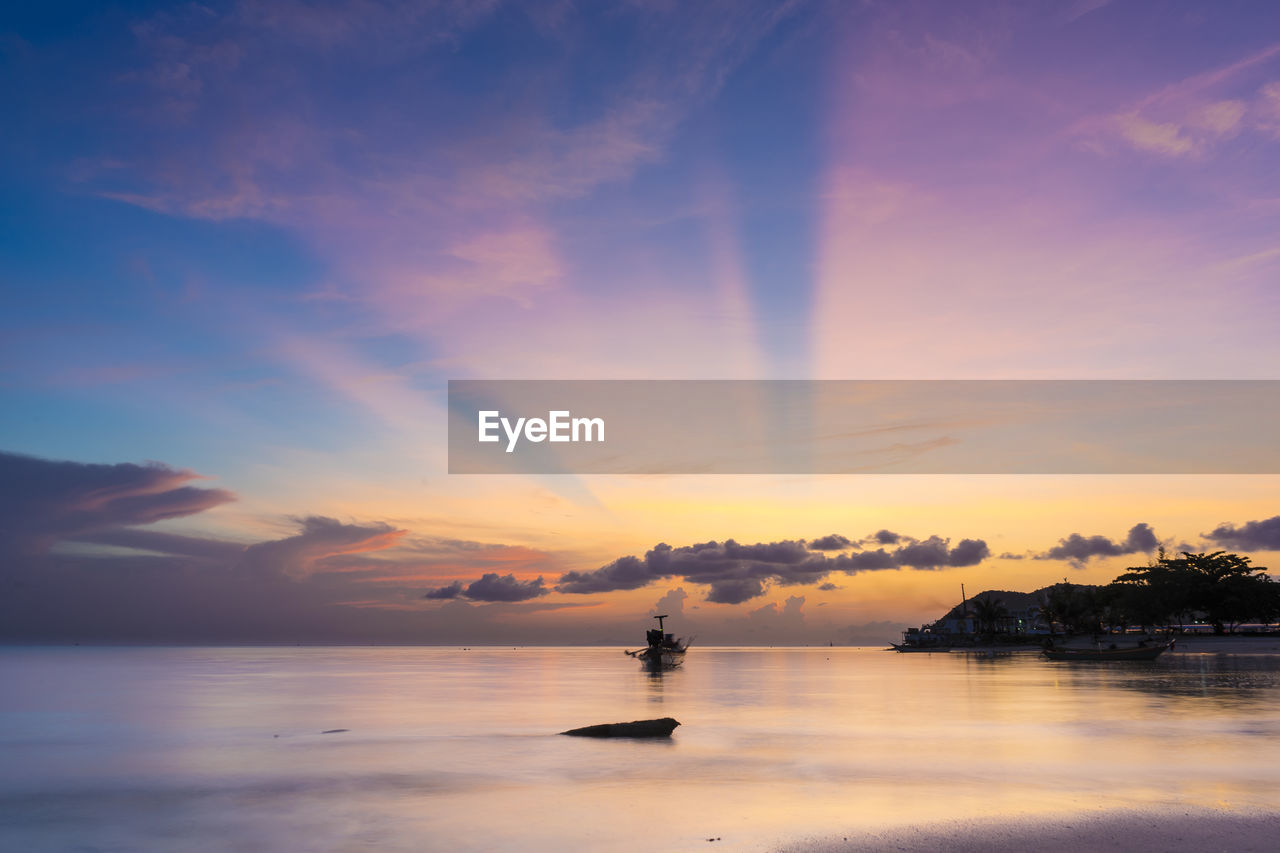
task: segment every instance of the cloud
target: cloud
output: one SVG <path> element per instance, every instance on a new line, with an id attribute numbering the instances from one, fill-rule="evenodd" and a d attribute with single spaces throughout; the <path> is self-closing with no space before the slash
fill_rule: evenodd
<path id="1" fill-rule="evenodd" d="M 310 516 L 294 520 L 301 525 L 301 532 L 291 537 L 252 545 L 245 549 L 241 563 L 251 568 L 280 573 L 296 578 L 306 576 L 319 569 L 337 567 L 323 564 L 339 556 L 382 550 L 394 546 L 407 532 L 381 522 L 364 525 L 342 523 L 334 519 L 320 516 Z"/>
<path id="2" fill-rule="evenodd" d="M 1194 113 L 1190 120 L 1194 125 L 1217 136 L 1228 136 L 1234 134 L 1240 126 L 1247 109 L 1245 104 L 1241 101 L 1235 100 L 1227 100 L 1206 105 Z"/>
<path id="3" fill-rule="evenodd" d="M 796 628 L 804 625 L 804 605 L 806 600 L 804 596 L 792 596 L 787 598 L 781 607 L 775 602 L 771 602 L 760 607 L 747 614 L 747 623 L 766 628 Z"/>
<path id="4" fill-rule="evenodd" d="M 512 573 L 502 577 L 495 573 L 486 573 L 478 580 L 470 584 L 466 589 L 465 596 L 471 600 L 491 602 L 512 602 L 525 601 L 548 594 L 550 590 L 544 587 L 544 579 L 540 576 L 534 580 L 522 582 L 517 580 Z"/>
<path id="5" fill-rule="evenodd" d="M 1078 533 L 1072 533 L 1046 552 L 1042 554 L 1035 555 L 1034 559 L 1067 560 L 1078 567 L 1094 557 L 1116 556 L 1143 552 L 1151 552 L 1157 549 L 1160 543 L 1150 526 L 1145 523 L 1139 523 L 1131 527 L 1124 542 L 1116 542 L 1100 535 L 1086 537 Z"/>
<path id="6" fill-rule="evenodd" d="M 588 594 L 640 588 L 654 581 L 678 577 L 688 582 L 709 585 L 708 602 L 735 604 L 763 595 L 771 582 L 786 586 L 818 583 L 832 572 L 854 573 L 903 568 L 924 569 L 976 565 L 991 554 L 984 540 L 964 539 L 953 549 L 949 540 L 934 535 L 922 541 L 880 531 L 903 545 L 891 552 L 882 548 L 832 556 L 810 551 L 801 539 L 746 545 L 730 540 L 720 543 L 714 541 L 676 548 L 661 542 L 641 558 L 629 554 L 591 572 L 571 571 L 561 576 L 554 589 L 568 594 Z"/>
<path id="7" fill-rule="evenodd" d="M 896 551 L 896 557 L 900 564 L 907 565 L 918 568 L 927 568 L 932 569 L 947 565 L 949 557 L 947 543 L 938 537 L 934 536 L 922 542 L 912 543 L 904 546 Z"/>
<path id="8" fill-rule="evenodd" d="M 868 540 L 881 545 L 890 545 L 897 544 L 903 538 L 898 534 L 886 529 L 882 529 L 868 537 Z"/>
<path id="9" fill-rule="evenodd" d="M 855 573 L 861 571 L 891 569 L 899 566 L 895 556 L 881 548 L 874 551 L 866 551 L 845 555 L 838 555 L 834 560 L 837 569 L 850 573 Z"/>
<path id="10" fill-rule="evenodd" d="M 651 610 L 649 615 L 682 615 L 684 608 L 684 602 L 689 596 L 683 588 L 679 587 L 670 590 L 660 598 Z"/>
<path id="11" fill-rule="evenodd" d="M 512 573 L 502 576 L 495 572 L 488 572 L 464 588 L 463 583 L 459 581 L 429 591 L 422 597 L 429 600 L 443 600 L 466 599 L 483 602 L 521 602 L 544 596 L 550 592 L 541 576 L 529 581 L 519 581 Z"/>
<path id="12" fill-rule="evenodd" d="M 1261 87 L 1257 104 L 1257 120 L 1260 128 L 1273 134 L 1280 135 L 1280 81 L 1268 83 Z"/>
<path id="13" fill-rule="evenodd" d="M 1127 114 L 1114 117 L 1115 125 L 1121 137 L 1136 149 L 1155 153 L 1171 157 L 1180 157 L 1195 154 L 1196 144 L 1190 136 L 1186 135 L 1178 124 L 1170 122 L 1159 123 L 1151 121 L 1136 114 Z"/>
<path id="14" fill-rule="evenodd" d="M 562 575 L 556 587 L 559 592 L 582 594 L 640 588 L 655 580 L 680 576 L 691 582 L 712 585 L 710 600 L 722 603 L 733 603 L 763 594 L 763 580 L 774 580 L 783 584 L 813 583 L 832 569 L 827 558 L 810 552 L 800 540 L 742 545 L 730 539 L 721 544 L 714 541 L 676 548 L 662 542 L 647 552 L 642 560 L 634 556 L 625 556 L 591 572 L 569 572 Z"/>
<path id="15" fill-rule="evenodd" d="M 710 590 L 707 595 L 707 601 L 714 603 L 733 604 L 739 604 L 756 597 L 763 595 L 765 591 L 765 585 L 763 580 L 759 578 L 742 578 L 713 581 Z"/>
<path id="16" fill-rule="evenodd" d="M 192 515 L 236 499 L 227 490 L 195 487 L 186 484 L 203 478 L 192 471 L 174 469 L 159 463 L 138 464 L 99 464 L 48 460 L 0 451 L 0 553 L 43 553 L 55 542 L 111 528 L 150 524 L 158 521 Z"/>
<path id="17" fill-rule="evenodd" d="M 1246 551 L 1280 551 L 1280 515 L 1269 518 L 1257 521 L 1249 521 L 1239 527 L 1228 523 L 1221 524 L 1211 532 L 1201 536 L 1225 548 Z"/>
<path id="18" fill-rule="evenodd" d="M 347 279 L 352 299 L 369 303 L 384 325 L 397 329 L 444 324 L 443 316 L 468 305 L 488 312 L 492 296 L 507 297 L 520 308 L 547 296 L 564 271 L 546 204 L 587 197 L 601 186 L 631 181 L 641 167 L 662 161 L 680 125 L 712 99 L 728 78 L 798 6 L 774 3 L 728 18 L 713 6 L 701 13 L 661 4 L 629 4 L 609 10 L 586 4 L 560 6 L 565 24 L 541 43 L 548 53 L 508 55 L 477 77 L 471 55 L 493 39 L 528 35 L 525 15 L 491 15 L 495 2 L 361 3 L 358 14 L 291 0 L 166 9 L 132 25 L 137 48 L 127 69 L 110 56 L 106 73 L 127 103 L 120 138 L 100 139 L 92 159 L 116 165 L 82 181 L 90 192 L 155 211 L 205 219 L 255 218 L 295 231 Z M 577 86 L 583 47 L 622 34 L 624 48 L 601 55 L 597 84 Z M 422 110 L 399 109 L 407 97 L 429 99 Z M 332 67 L 343 67 L 344 87 L 327 85 Z M 563 111 L 563 93 L 576 86 L 575 110 Z M 430 82 L 469 79 L 464 86 L 424 85 L 424 73 Z"/>
<path id="19" fill-rule="evenodd" d="M 947 565 L 954 567 L 963 567 L 977 565 L 983 560 L 990 556 L 990 550 L 986 542 L 982 540 L 964 539 L 949 553 Z"/>
<path id="20" fill-rule="evenodd" d="M 1272 108 L 1275 84 L 1264 84 L 1252 98 L 1215 98 L 1215 92 L 1230 86 L 1233 95 L 1240 92 L 1232 83 L 1233 78 L 1271 60 L 1280 50 L 1280 43 L 1272 45 L 1227 66 L 1199 74 L 1151 94 L 1126 110 L 1103 119 L 1083 122 L 1081 126 L 1091 133 L 1101 130 L 1103 136 L 1115 136 L 1132 149 L 1172 159 L 1198 157 L 1219 144 L 1249 130 L 1271 130 L 1266 116 Z M 1104 148 L 1094 138 L 1087 145 L 1100 153 Z"/>
<path id="21" fill-rule="evenodd" d="M 188 557 L 217 562 L 227 563 L 236 561 L 247 547 L 242 543 L 135 528 L 121 527 L 83 534 L 73 537 L 75 542 L 128 548 L 168 555 Z"/>
<path id="22" fill-rule="evenodd" d="M 854 544 L 848 538 L 837 534 L 832 534 L 807 542 L 809 549 L 815 551 L 842 550 L 850 547 Z"/>
<path id="23" fill-rule="evenodd" d="M 512 573 L 553 564 L 562 557 L 525 547 L 425 536 L 408 539 L 406 531 L 385 522 L 344 522 L 316 515 L 295 518 L 296 529 L 280 538 L 253 544 L 145 528 L 139 525 L 190 514 L 234 499 L 230 492 L 186 485 L 200 475 L 159 464 L 92 464 L 43 460 L 9 453 L 0 454 L 0 639 L 29 641 L 184 642 L 404 641 L 517 640 L 521 631 L 502 622 L 504 614 L 550 608 L 589 607 L 593 604 L 531 604 L 549 591 L 542 578 L 519 582 Z M 452 584 L 427 593 L 426 599 L 454 599 L 459 612 L 444 617 L 436 606 L 431 624 L 424 626 L 421 615 L 433 606 L 423 599 L 423 580 Z M 455 579 L 461 571 L 484 575 L 468 586 Z M 554 635 L 546 625 L 535 627 L 548 642 Z M 466 601 L 489 603 L 473 609 Z"/>
<path id="24" fill-rule="evenodd" d="M 890 554 L 882 549 L 850 555 L 850 564 L 861 569 L 898 568 L 933 569 L 976 565 L 991 554 L 984 540 L 964 539 L 954 548 L 950 548 L 950 541 L 934 535 L 925 540 L 916 540 L 890 533 L 894 540 L 906 543 Z"/>
<path id="25" fill-rule="evenodd" d="M 450 600 L 460 597 L 463 591 L 463 586 L 460 581 L 456 581 L 451 584 L 429 591 L 423 597 L 430 600 Z"/>

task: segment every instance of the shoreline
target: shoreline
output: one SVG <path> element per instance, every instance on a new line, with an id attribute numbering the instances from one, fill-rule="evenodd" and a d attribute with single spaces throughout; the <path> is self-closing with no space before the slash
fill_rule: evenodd
<path id="1" fill-rule="evenodd" d="M 1166 651 L 1164 655 L 1210 654 L 1280 654 L 1280 633 L 1267 635 L 1230 635 L 1192 634 L 1178 635 L 1173 649 Z M 1038 653 L 1043 646 L 1039 643 L 1027 644 L 1002 644 L 952 647 L 949 653 L 987 655 L 991 654 Z M 1054 639 L 1061 645 L 1067 646 L 1084 643 L 1088 638 L 1081 635 L 1067 639 L 1059 637 Z M 884 648 L 888 652 L 893 648 Z"/>
<path id="2" fill-rule="evenodd" d="M 935 853 L 941 849 L 958 853 L 1024 853 L 1029 849 L 1042 853 L 1077 853 L 1083 849 L 1098 853 L 1131 853 L 1136 850 L 1229 850 L 1233 853 L 1267 853 L 1275 849 L 1275 840 L 1280 834 L 1280 812 L 1245 811 L 1172 805 L 1114 811 L 1100 810 L 1071 815 L 1022 816 L 944 822 L 803 839 L 775 848 L 780 853 L 843 853 L 884 850 L 899 853 Z"/>

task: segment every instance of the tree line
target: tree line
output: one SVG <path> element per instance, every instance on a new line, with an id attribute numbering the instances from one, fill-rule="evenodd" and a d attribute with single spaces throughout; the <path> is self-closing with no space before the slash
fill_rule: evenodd
<path id="1" fill-rule="evenodd" d="M 1184 552 L 1178 557 L 1168 557 L 1162 549 L 1158 558 L 1146 566 L 1130 568 L 1106 586 L 1085 586 L 1062 582 L 1042 591 L 1039 616 L 1054 634 L 1060 628 L 1066 633 L 1099 633 L 1108 630 L 1168 628 L 1200 621 L 1209 624 L 1216 635 L 1231 632 L 1244 623 L 1270 624 L 1280 618 L 1280 584 L 1272 580 L 1264 568 L 1251 566 L 1249 557 L 1223 552 L 1196 554 Z M 974 601 L 979 633 L 991 635 L 1001 633 L 1008 614 L 999 599 L 989 598 Z"/>

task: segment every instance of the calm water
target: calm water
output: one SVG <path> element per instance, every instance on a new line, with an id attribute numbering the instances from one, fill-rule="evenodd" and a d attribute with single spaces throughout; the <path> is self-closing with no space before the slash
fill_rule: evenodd
<path id="1" fill-rule="evenodd" d="M 693 649 L 683 670 L 648 676 L 617 649 L 461 649 L 380 648 L 0 648 L 0 849 L 34 851 L 661 850 L 766 849 L 813 834 L 873 829 L 952 818 L 1074 813 L 1105 808 L 1203 806 L 1275 809 L 1280 782 L 1280 656 L 1167 655 L 1155 663 L 1069 664 L 1020 654 L 991 660 L 962 655 L 901 655 L 869 649 Z M 669 742 L 587 740 L 554 735 L 577 725 L 673 715 L 683 723 Z"/>

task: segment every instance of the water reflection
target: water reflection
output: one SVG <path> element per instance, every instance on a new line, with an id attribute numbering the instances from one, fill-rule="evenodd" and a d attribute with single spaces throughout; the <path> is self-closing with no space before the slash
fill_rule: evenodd
<path id="1" fill-rule="evenodd" d="M 1167 654 L 1154 662 L 1119 662 L 1085 665 L 1067 663 L 1057 664 L 1067 668 L 1073 680 L 1081 690 L 1125 689 L 1166 697 L 1180 697 L 1200 699 L 1218 706 L 1242 709 L 1271 700 L 1280 686 L 1280 669 L 1277 658 L 1267 656 L 1213 654 L 1183 655 Z"/>
<path id="2" fill-rule="evenodd" d="M 656 704 L 662 704 L 664 697 L 664 689 L 667 677 L 674 677 L 679 670 L 661 670 L 643 669 L 641 676 L 646 684 L 648 702 Z"/>
<path id="3" fill-rule="evenodd" d="M 300 837 L 340 849 L 706 850 L 706 837 L 723 837 L 725 848 L 753 849 L 802 834 L 918 822 L 925 802 L 929 818 L 1076 812 L 1082 808 L 1199 805 L 1267 808 L 1280 778 L 1272 747 L 1280 731 L 1280 656 L 1166 655 L 1154 663 L 1053 663 L 1034 655 L 899 655 L 859 649 L 702 649 L 677 670 L 647 673 L 612 649 L 359 649 L 156 649 L 0 650 L 0 763 L 0 847 L 7 849 L 115 848 L 148 851 L 174 848 L 296 850 Z M 683 724 L 669 741 L 621 742 L 558 737 L 568 727 L 672 715 Z"/>

